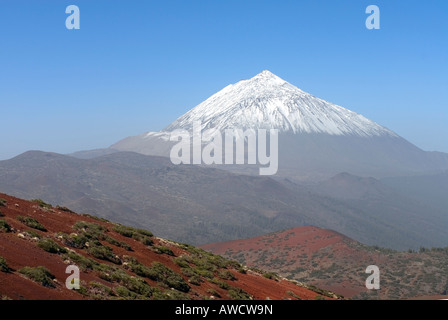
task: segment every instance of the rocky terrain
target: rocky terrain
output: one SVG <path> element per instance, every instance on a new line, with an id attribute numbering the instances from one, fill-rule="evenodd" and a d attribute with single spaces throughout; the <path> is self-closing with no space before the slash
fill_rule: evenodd
<path id="1" fill-rule="evenodd" d="M 202 248 L 253 267 L 274 271 L 285 277 L 299 281 L 304 281 L 354 299 L 403 299 L 428 296 L 436 297 L 443 296 L 447 299 L 448 281 L 448 248 L 422 248 L 417 252 L 411 250 L 404 252 L 364 245 L 332 230 L 323 229 L 311 226 L 307 226 L 278 232 L 253 238 L 206 245 Z M 366 290 L 365 283 L 368 276 L 365 272 L 368 265 L 377 265 L 380 270 L 380 290 Z"/>
<path id="2" fill-rule="evenodd" d="M 128 227 L 88 215 L 79 215 L 64 207 L 54 207 L 40 200 L 26 201 L 0 193 L 0 299 L 64 300 L 81 299 L 127 299 L 176 300 L 241 299 L 254 300 L 277 299 L 333 299 L 338 297 L 324 290 L 311 289 L 282 278 L 266 276 L 266 272 L 252 270 L 237 263 L 189 245 L 166 240 L 155 236 L 149 231 Z M 65 283 L 68 276 L 65 269 L 70 265 L 76 265 L 80 270 L 80 290 L 67 290 Z"/>

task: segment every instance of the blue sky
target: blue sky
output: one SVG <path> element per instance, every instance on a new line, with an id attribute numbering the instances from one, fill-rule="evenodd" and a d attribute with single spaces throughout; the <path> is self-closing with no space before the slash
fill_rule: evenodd
<path id="1" fill-rule="evenodd" d="M 81 150 L 106 147 L 127 136 L 159 130 L 228 84 L 249 78 L 266 69 L 308 92 L 359 113 L 391 129 L 425 150 L 448 151 L 448 1 L 348 0 L 329 1 L 313 0 L 227 0 L 137 1 L 133 0 L 41 1 L 1 0 L 0 5 L 0 84 L 1 138 L 0 159 L 7 159 L 28 150 L 41 150 L 65 153 Z M 381 9 L 381 30 L 368 30 L 365 26 L 365 8 L 372 3 Z M 65 25 L 65 7 L 76 4 L 81 12 L 81 30 L 66 30 Z"/>

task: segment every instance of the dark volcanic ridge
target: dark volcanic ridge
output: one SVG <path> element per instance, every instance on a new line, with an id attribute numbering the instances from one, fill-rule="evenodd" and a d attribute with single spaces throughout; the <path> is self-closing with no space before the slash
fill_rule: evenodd
<path id="1" fill-rule="evenodd" d="M 153 230 L 162 237 L 192 244 L 200 244 L 252 237 L 296 226 L 312 225 L 335 230 L 363 243 L 402 250 L 417 249 L 421 246 L 431 247 L 444 246 L 448 241 L 448 218 L 444 210 L 408 197 L 380 181 L 372 178 L 362 178 L 347 174 L 340 175 L 316 185 L 304 186 L 285 179 L 234 174 L 226 171 L 189 165 L 173 165 L 168 158 L 142 155 L 130 152 L 118 152 L 91 159 L 79 159 L 54 153 L 31 151 L 7 161 L 0 161 L 0 188 L 3 192 L 27 199 L 38 198 L 72 208 L 78 212 L 84 212 L 129 225 Z"/>

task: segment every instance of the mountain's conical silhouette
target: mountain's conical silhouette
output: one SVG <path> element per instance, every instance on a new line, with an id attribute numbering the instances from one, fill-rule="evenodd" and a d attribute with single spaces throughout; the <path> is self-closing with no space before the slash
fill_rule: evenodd
<path id="1" fill-rule="evenodd" d="M 114 144 L 111 148 L 122 151 L 132 151 L 150 155 L 168 156 L 174 143 L 170 141 L 171 132 L 178 129 L 191 131 L 194 123 L 201 123 L 203 132 L 208 129 L 222 131 L 229 128 L 250 129 L 277 129 L 279 133 L 279 167 L 277 175 L 300 180 L 315 180 L 324 179 L 341 172 L 348 172 L 356 175 L 379 177 L 409 175 L 448 170 L 448 154 L 434 152 L 425 152 L 392 131 L 359 114 L 321 99 L 301 90 L 266 69 L 252 78 L 229 85 L 192 109 L 180 117 L 160 132 L 149 132 L 133 137 L 129 137 Z M 243 165 L 237 166 L 221 166 L 221 168 L 255 175 L 258 171 Z"/>
<path id="2" fill-rule="evenodd" d="M 358 114 L 342 107 L 327 102 L 301 90 L 275 75 L 267 69 L 248 80 L 244 80 L 226 87 L 191 110 L 166 127 L 163 131 L 172 131 L 176 129 L 191 129 L 193 121 L 200 121 L 204 128 L 215 128 L 222 130 L 229 128 L 254 129 L 277 129 L 281 132 L 304 133 L 324 133 L 335 135 L 351 134 L 362 136 L 378 136 L 383 135 L 396 136 L 393 132 Z"/>

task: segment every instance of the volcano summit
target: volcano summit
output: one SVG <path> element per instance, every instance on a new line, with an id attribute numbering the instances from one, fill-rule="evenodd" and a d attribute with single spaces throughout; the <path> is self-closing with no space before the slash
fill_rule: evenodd
<path id="1" fill-rule="evenodd" d="M 329 177 L 340 172 L 349 172 L 357 175 L 379 177 L 417 174 L 442 171 L 448 169 L 448 155 L 443 153 L 425 152 L 404 139 L 392 131 L 359 114 L 309 94 L 268 71 L 264 70 L 252 78 L 229 85 L 192 109 L 180 117 L 160 132 L 148 132 L 138 136 L 125 138 L 110 147 L 116 150 L 137 152 L 148 155 L 169 156 L 173 143 L 170 139 L 171 133 L 176 130 L 193 131 L 193 123 L 201 123 L 201 132 L 223 132 L 227 129 L 268 129 L 276 129 L 279 133 L 279 169 L 277 174 L 299 180 L 315 180 Z M 251 166 L 222 166 L 221 168 L 244 173 L 256 173 Z"/>

